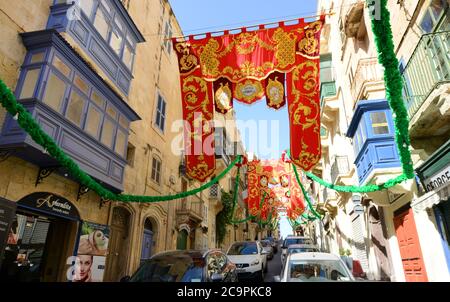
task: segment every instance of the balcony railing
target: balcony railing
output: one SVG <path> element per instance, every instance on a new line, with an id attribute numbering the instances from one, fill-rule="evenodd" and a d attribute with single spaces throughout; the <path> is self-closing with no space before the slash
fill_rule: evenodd
<path id="1" fill-rule="evenodd" d="M 351 91 L 354 103 L 361 99 L 362 95 L 362 91 L 365 86 L 366 85 L 371 82 L 383 82 L 383 71 L 382 67 L 378 63 L 378 59 L 376 57 L 372 58 L 360 59 L 356 70 L 354 78 L 351 84 Z"/>
<path id="2" fill-rule="evenodd" d="M 450 31 L 441 32 L 423 35 L 420 40 L 407 65 L 403 73 L 406 95 L 405 100 L 410 120 L 412 118 L 435 88 L 441 84 L 450 82 Z"/>
<path id="3" fill-rule="evenodd" d="M 333 183 L 335 183 L 338 176 L 342 175 L 346 175 L 350 172 L 350 168 L 348 158 L 347 156 L 336 156 L 331 168 L 331 178 Z"/>
<path id="4" fill-rule="evenodd" d="M 198 196 L 194 195 L 188 197 L 181 200 L 176 210 L 177 214 L 187 214 L 190 216 L 196 217 L 198 219 L 202 219 L 204 215 L 203 210 L 203 202 Z"/>

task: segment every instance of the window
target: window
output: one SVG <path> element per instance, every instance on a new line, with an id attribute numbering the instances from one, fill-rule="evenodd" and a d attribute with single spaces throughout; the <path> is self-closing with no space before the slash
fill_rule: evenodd
<path id="1" fill-rule="evenodd" d="M 97 107 L 91 104 L 89 108 L 86 120 L 85 127 L 86 132 L 93 136 L 93 137 L 98 138 L 98 134 L 102 118 L 102 114 L 100 110 L 96 108 Z"/>
<path id="2" fill-rule="evenodd" d="M 109 24 L 107 23 L 105 14 L 101 8 L 98 8 L 95 16 L 94 25 L 97 30 L 99 33 L 103 38 L 106 42 L 108 40 Z"/>
<path id="3" fill-rule="evenodd" d="M 89 19 L 91 16 L 91 15 L 94 3 L 94 0 L 82 0 L 78 2 L 80 3 L 79 4 L 81 9 L 86 15 Z"/>
<path id="4" fill-rule="evenodd" d="M 89 18 L 98 32 L 104 40 L 124 63 L 130 71 L 132 70 L 135 53 L 136 42 L 131 36 L 131 31 L 127 29 L 125 25 L 123 24 L 119 13 L 115 12 L 109 7 L 105 1 L 102 1 L 97 7 L 93 20 Z"/>
<path id="5" fill-rule="evenodd" d="M 442 19 L 442 24 L 441 29 L 445 31 L 445 30 L 449 30 L 449 26 L 448 9 L 449 7 L 448 0 L 431 0 L 429 5 L 425 12 L 425 13 L 420 23 L 421 28 L 425 33 L 429 33 L 433 32 Z M 444 19 L 442 17 L 445 15 Z"/>
<path id="6" fill-rule="evenodd" d="M 159 94 L 158 93 L 158 98 L 156 114 L 156 119 L 155 123 L 159 129 L 160 129 L 163 133 L 165 128 L 166 110 L 166 103 L 163 97 Z"/>
<path id="7" fill-rule="evenodd" d="M 171 54 L 172 46 L 171 40 L 172 34 L 172 29 L 170 23 L 170 19 L 168 22 L 167 20 L 165 24 L 164 37 L 164 47 L 169 55 Z"/>
<path id="8" fill-rule="evenodd" d="M 155 157 L 153 157 L 152 166 L 152 172 L 151 177 L 156 183 L 160 184 L 161 180 L 161 161 Z"/>
<path id="9" fill-rule="evenodd" d="M 128 164 L 132 167 L 134 167 L 135 149 L 136 150 L 135 146 L 130 143 L 128 143 L 127 151 L 127 155 L 126 157 Z"/>
<path id="10" fill-rule="evenodd" d="M 115 124 L 109 119 L 105 118 L 103 125 L 101 137 L 101 142 L 108 146 L 110 148 L 112 148 L 114 132 L 115 128 Z"/>
<path id="11" fill-rule="evenodd" d="M 370 112 L 370 117 L 372 125 L 372 130 L 374 135 L 388 134 L 389 133 L 389 129 L 386 114 L 385 112 L 372 112 L 371 114 Z"/>
<path id="12" fill-rule="evenodd" d="M 122 157 L 125 157 L 129 125 L 129 118 L 104 96 L 105 91 L 100 93 L 90 80 L 89 74 L 78 72 L 77 68 L 70 64 L 61 53 L 57 52 L 45 60 L 45 51 L 35 51 L 27 54 L 26 60 L 23 66 L 17 93 L 19 99 L 35 97 L 76 125 L 97 140 L 99 140 Z M 34 91 L 43 91 L 38 93 Z"/>
<path id="13" fill-rule="evenodd" d="M 58 112 L 60 112 L 64 94 L 65 94 L 66 83 L 57 76 L 52 71 L 49 77 L 47 83 L 44 95 L 42 101 Z"/>
<path id="14" fill-rule="evenodd" d="M 82 117 L 83 113 L 84 105 L 85 102 L 82 96 L 74 90 L 72 90 L 71 96 L 69 102 L 66 113 L 67 118 L 78 126 L 81 126 Z"/>
<path id="15" fill-rule="evenodd" d="M 40 69 L 31 69 L 27 71 L 26 71 L 23 85 L 19 98 L 22 99 L 29 98 L 33 97 L 40 71 Z"/>

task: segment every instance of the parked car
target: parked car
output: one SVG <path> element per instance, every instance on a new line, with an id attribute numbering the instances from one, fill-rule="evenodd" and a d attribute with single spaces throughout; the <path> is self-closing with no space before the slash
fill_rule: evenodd
<path id="1" fill-rule="evenodd" d="M 271 242 L 268 240 L 263 240 L 262 239 L 261 244 L 264 250 L 268 253 L 267 255 L 267 259 L 269 260 L 273 259 L 274 251 L 273 253 L 273 248 Z"/>
<path id="2" fill-rule="evenodd" d="M 278 251 L 278 240 L 274 239 L 276 238 L 270 237 L 268 237 L 264 240 L 268 240 L 270 241 L 273 248 L 273 252 L 275 255 Z"/>
<path id="3" fill-rule="evenodd" d="M 122 282 L 237 282 L 237 273 L 235 264 L 220 250 L 212 250 L 167 251 L 157 254 L 145 261 L 131 277 L 127 276 L 121 279 Z"/>
<path id="4" fill-rule="evenodd" d="M 287 249 L 290 245 L 295 244 L 308 244 L 312 245 L 314 244 L 311 238 L 302 236 L 291 236 L 287 235 L 289 236 L 283 241 L 282 249 L 282 253 L 281 258 L 283 264 L 287 254 Z"/>
<path id="5" fill-rule="evenodd" d="M 263 248 L 259 241 L 245 241 L 241 242 L 236 242 L 231 245 L 227 252 L 227 256 L 232 262 L 236 264 L 236 269 L 238 276 L 239 281 L 246 279 L 251 279 L 256 280 L 262 282 L 264 279 L 264 273 L 267 272 L 267 252 Z"/>
<path id="6" fill-rule="evenodd" d="M 354 281 L 352 274 L 341 258 L 335 255 L 327 253 L 305 252 L 307 253 L 294 253 L 287 256 L 286 262 L 281 272 L 281 275 L 273 277 L 275 282 L 316 282 L 339 281 Z"/>

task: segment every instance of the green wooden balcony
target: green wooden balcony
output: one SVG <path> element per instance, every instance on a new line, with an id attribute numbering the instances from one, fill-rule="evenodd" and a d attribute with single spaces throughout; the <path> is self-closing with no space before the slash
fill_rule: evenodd
<path id="1" fill-rule="evenodd" d="M 435 33 L 423 35 L 420 40 L 409 61 L 403 73 L 405 89 L 405 101 L 409 117 L 411 120 L 433 91 L 433 90 L 446 83 L 450 83 L 450 31 L 444 31 Z"/>

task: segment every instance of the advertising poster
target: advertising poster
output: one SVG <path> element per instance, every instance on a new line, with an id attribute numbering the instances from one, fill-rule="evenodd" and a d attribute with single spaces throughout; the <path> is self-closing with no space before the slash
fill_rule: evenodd
<path id="1" fill-rule="evenodd" d="M 102 282 L 105 268 L 106 256 L 108 252 L 108 247 L 110 231 L 108 226 L 87 222 L 83 222 L 82 229 L 79 242 L 78 251 L 76 259 L 74 277 L 73 281 L 78 282 Z"/>

